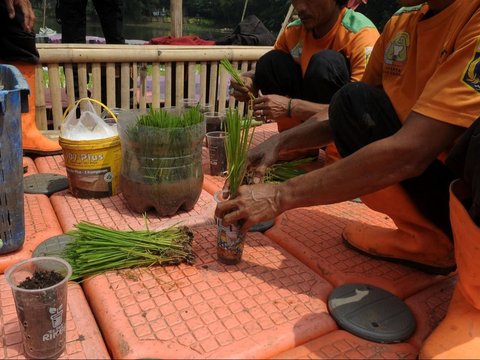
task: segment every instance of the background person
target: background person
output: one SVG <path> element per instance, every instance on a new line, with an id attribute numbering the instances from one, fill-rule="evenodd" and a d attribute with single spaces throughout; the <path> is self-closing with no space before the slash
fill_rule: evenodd
<path id="1" fill-rule="evenodd" d="M 86 10 L 88 0 L 58 0 L 57 11 L 57 19 L 60 21 L 62 34 L 62 43 L 86 43 Z M 123 0 L 92 0 L 94 6 L 99 18 L 104 36 L 107 44 L 124 44 L 125 40 L 123 31 Z"/>
<path id="2" fill-rule="evenodd" d="M 247 87 L 242 87 L 233 80 L 231 84 L 231 93 L 238 101 L 249 101 L 249 92 L 258 97 L 253 103 L 254 115 L 260 119 L 274 119 L 277 123 L 280 132 L 297 125 L 326 107 L 335 92 L 348 82 L 361 80 L 371 51 L 379 35 L 375 25 L 363 15 L 345 7 L 347 0 L 293 0 L 292 4 L 297 12 L 299 19 L 289 24 L 276 41 L 274 49 L 261 57 L 257 62 L 255 71 L 244 73 L 242 77 Z"/>
<path id="3" fill-rule="evenodd" d="M 21 119 L 23 148 L 25 155 L 48 155 L 61 154 L 62 150 L 57 141 L 53 141 L 42 135 L 36 126 L 35 113 L 35 69 L 39 59 L 39 55 L 36 46 L 33 28 L 35 20 L 35 16 L 29 0 L 6 0 L 0 2 L 0 62 L 16 66 L 22 74 L 29 85 L 30 91 L 28 99 L 28 103 L 29 109 L 28 113 L 22 113 Z"/>

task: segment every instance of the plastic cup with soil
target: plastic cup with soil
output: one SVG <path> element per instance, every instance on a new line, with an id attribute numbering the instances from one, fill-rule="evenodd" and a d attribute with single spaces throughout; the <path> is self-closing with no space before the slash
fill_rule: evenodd
<path id="1" fill-rule="evenodd" d="M 5 274 L 6 280 L 12 290 L 24 344 L 25 353 L 28 358 L 47 359 L 56 359 L 64 352 L 66 345 L 66 330 L 67 296 L 68 280 L 72 273 L 71 267 L 65 260 L 55 257 L 36 257 L 19 262 L 8 268 Z"/>
<path id="2" fill-rule="evenodd" d="M 240 263 L 242 258 L 245 240 L 245 235 L 240 232 L 240 224 L 234 224 L 227 226 L 223 224 L 223 220 L 219 218 L 215 218 L 217 225 L 217 257 L 219 261 L 227 265 L 234 265 Z M 224 201 L 221 190 L 214 194 L 214 198 L 217 203 Z"/>
<path id="3" fill-rule="evenodd" d="M 227 133 L 223 131 L 214 131 L 206 134 L 206 136 L 209 152 L 210 175 L 219 176 L 225 176 L 227 168 L 227 163 L 225 147 L 225 140 Z"/>
<path id="4" fill-rule="evenodd" d="M 204 117 L 206 124 L 206 131 L 207 133 L 215 131 L 225 131 L 225 126 L 226 114 L 223 112 L 206 112 L 205 114 L 204 112 Z M 207 139 L 207 143 L 208 145 L 208 141 Z"/>

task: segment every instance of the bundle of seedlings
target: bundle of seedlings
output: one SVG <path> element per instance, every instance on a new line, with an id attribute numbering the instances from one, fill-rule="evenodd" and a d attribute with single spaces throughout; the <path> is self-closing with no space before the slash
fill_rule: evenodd
<path id="1" fill-rule="evenodd" d="M 267 168 L 264 179 L 264 182 L 273 183 L 283 182 L 295 177 L 306 173 L 306 170 L 301 166 L 311 163 L 316 160 L 315 156 L 306 158 L 295 160 L 277 163 Z"/>
<path id="2" fill-rule="evenodd" d="M 226 114 L 226 127 L 228 135 L 225 140 L 225 147 L 227 162 L 227 170 L 230 194 L 230 197 L 233 198 L 237 195 L 238 189 L 245 181 L 247 170 L 247 155 L 254 133 L 254 129 L 251 125 L 252 120 L 250 116 L 243 120 L 237 109 L 233 110 L 229 109 Z"/>
<path id="3" fill-rule="evenodd" d="M 224 68 L 237 83 L 243 87 L 246 87 L 246 85 L 242 78 L 240 73 L 231 63 L 227 58 L 223 58 L 220 62 L 220 63 Z M 249 104 L 250 111 L 253 107 L 253 101 L 255 97 L 249 90 L 248 95 L 250 99 Z"/>
<path id="4" fill-rule="evenodd" d="M 146 223 L 146 230 L 137 230 L 123 231 L 111 229 L 87 222 L 81 222 L 75 225 L 76 229 L 66 233 L 73 237 L 73 241 L 67 244 L 63 253 L 62 257 L 70 263 L 73 271 L 71 279 L 78 280 L 112 270 L 160 265 L 174 265 L 184 262 L 191 264 L 196 260 L 192 247 L 193 234 L 187 227 L 171 227 L 157 231 L 150 231 Z"/>

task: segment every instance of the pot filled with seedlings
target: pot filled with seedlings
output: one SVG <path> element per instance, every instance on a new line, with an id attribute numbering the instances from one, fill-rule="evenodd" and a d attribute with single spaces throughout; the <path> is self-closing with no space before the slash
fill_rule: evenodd
<path id="1" fill-rule="evenodd" d="M 158 109 L 125 111 L 120 114 L 118 124 L 122 150 L 121 188 L 126 201 L 131 209 L 137 212 L 145 212 L 153 208 L 162 216 L 170 216 L 181 210 L 187 211 L 192 209 L 196 203 L 202 190 L 203 177 L 202 162 L 202 144 L 205 133 L 205 124 L 203 116 L 197 107 L 187 109 L 173 110 Z"/>

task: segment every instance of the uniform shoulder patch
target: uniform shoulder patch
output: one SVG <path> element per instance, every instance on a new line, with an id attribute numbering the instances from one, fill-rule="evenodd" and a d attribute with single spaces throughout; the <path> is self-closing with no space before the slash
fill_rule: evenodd
<path id="1" fill-rule="evenodd" d="M 403 7 L 396 11 L 394 15 L 394 16 L 398 16 L 405 13 L 415 12 L 420 10 L 424 5 L 422 4 L 420 5 L 413 6 L 407 7 Z"/>
<path id="2" fill-rule="evenodd" d="M 476 45 L 473 56 L 471 60 L 468 64 L 465 70 L 463 77 L 463 82 L 474 90 L 480 93 L 480 38 L 479 38 Z"/>
<path id="3" fill-rule="evenodd" d="M 348 30 L 354 33 L 358 33 L 360 31 L 365 28 L 376 28 L 373 22 L 364 15 L 360 13 L 354 11 L 350 9 L 347 9 L 342 20 L 342 25 Z"/>

